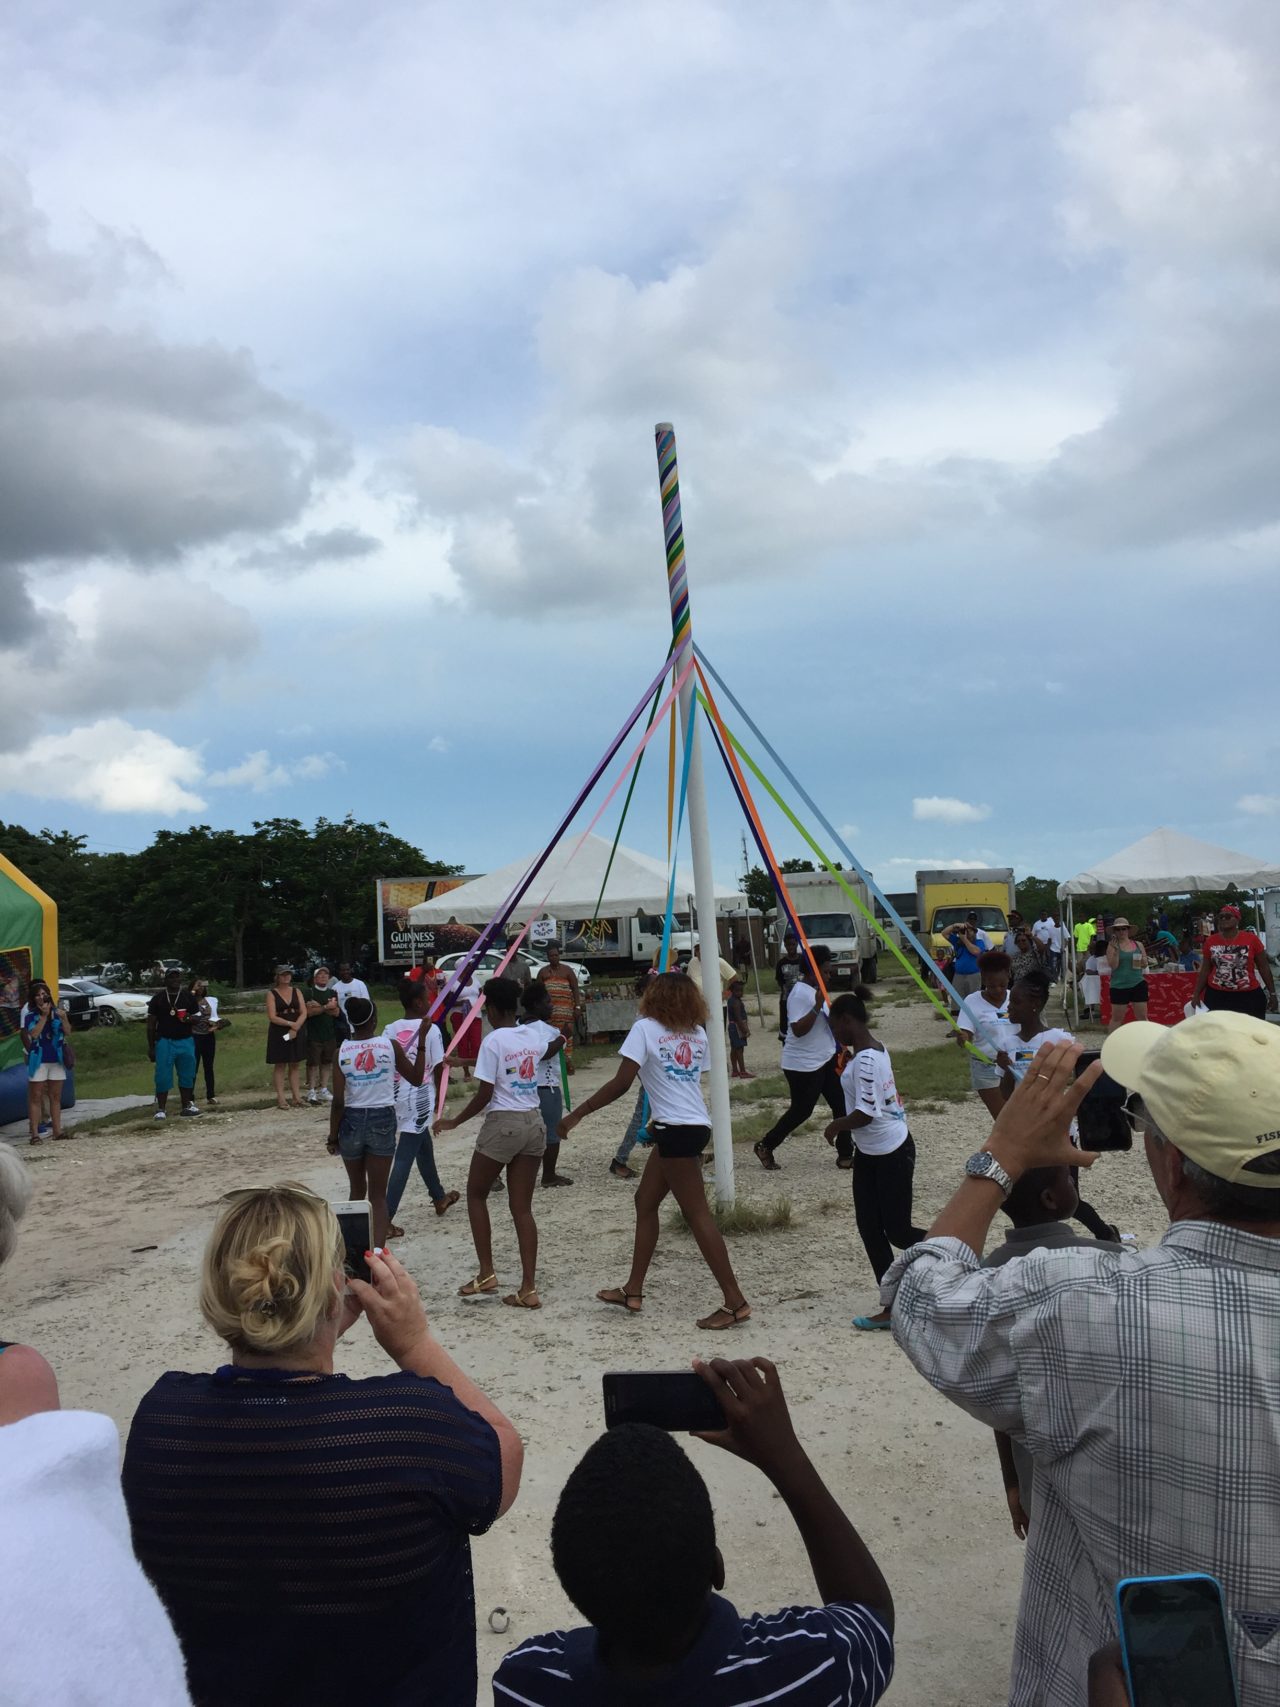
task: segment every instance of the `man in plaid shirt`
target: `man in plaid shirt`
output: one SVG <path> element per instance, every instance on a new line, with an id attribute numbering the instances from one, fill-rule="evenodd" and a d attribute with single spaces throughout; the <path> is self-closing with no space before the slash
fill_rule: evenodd
<path id="1" fill-rule="evenodd" d="M 1280 1700 L 1280 1027 L 1221 1011 L 1169 1028 L 1134 1021 L 1108 1038 L 1101 1062 L 1075 1081 L 1078 1048 L 1062 1042 L 1040 1052 L 926 1240 L 898 1258 L 882 1286 L 897 1342 L 929 1382 L 982 1422 L 1024 1444 L 1035 1463 L 1036 1489 L 1014 1653 L 1010 1707 L 1086 1707 L 1089 1656 L 1114 1637 L 1114 1588 L 1120 1577 L 1206 1571 L 1221 1582 L 1243 1703 Z M 1045 1248 L 994 1270 L 979 1267 L 979 1254 L 996 1211 L 1015 1180 L 1029 1168 L 1091 1163 L 1096 1157 L 1072 1149 L 1068 1124 L 1102 1067 L 1131 1093 L 1127 1108 L 1144 1137 L 1147 1162 L 1172 1224 L 1157 1247 L 1141 1253 Z"/>

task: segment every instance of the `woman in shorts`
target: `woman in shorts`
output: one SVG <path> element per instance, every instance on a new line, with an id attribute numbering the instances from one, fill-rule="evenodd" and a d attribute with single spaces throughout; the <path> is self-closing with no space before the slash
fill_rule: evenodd
<path id="1" fill-rule="evenodd" d="M 559 1123 L 562 1139 L 586 1116 L 629 1094 L 638 1076 L 649 1102 L 652 1146 L 635 1198 L 636 1226 L 631 1271 L 624 1285 L 598 1291 L 600 1301 L 638 1314 L 642 1308 L 644 1282 L 660 1235 L 659 1209 L 669 1192 L 673 1195 L 722 1294 L 724 1303 L 696 1324 L 703 1330 L 722 1331 L 744 1324 L 751 1314 L 705 1194 L 700 1159 L 712 1138 L 699 1080 L 708 1067 L 707 1009 L 699 986 L 685 973 L 664 973 L 652 978 L 640 1002 L 639 1016 L 620 1048 L 621 1061 L 616 1076 Z"/>
<path id="2" fill-rule="evenodd" d="M 69 1048 L 65 1016 L 54 1000 L 48 984 L 42 980 L 33 980 L 28 989 L 26 1005 L 22 1011 L 21 1027 L 23 1046 L 27 1056 L 29 1141 L 33 1145 L 40 1144 L 41 1105 L 46 1102 L 54 1139 L 62 1139 L 61 1118 L 61 1101 Z"/>
<path id="3" fill-rule="evenodd" d="M 334 1090 L 327 1148 L 330 1154 L 341 1154 L 348 1175 L 351 1201 L 368 1200 L 372 1208 L 374 1246 L 385 1246 L 388 1231 L 387 1186 L 397 1141 L 396 1074 L 415 1087 L 422 1083 L 428 1062 L 427 1034 L 433 1022 L 424 1017 L 419 1028 L 419 1038 L 412 1061 L 396 1039 L 375 1035 L 377 1012 L 372 999 L 349 996 L 346 1013 L 353 1035 L 341 1044 L 334 1068 Z"/>
<path id="4" fill-rule="evenodd" d="M 565 1044 L 557 1028 L 517 1022 L 522 987 L 509 977 L 494 977 L 484 986 L 485 1009 L 492 1029 L 482 1041 L 476 1063 L 477 1090 L 458 1116 L 437 1123 L 437 1135 L 454 1129 L 487 1109 L 476 1143 L 467 1180 L 467 1207 L 477 1259 L 477 1274 L 459 1289 L 460 1297 L 474 1298 L 498 1293 L 487 1197 L 506 1166 L 508 1203 L 517 1238 L 522 1278 L 516 1291 L 502 1297 L 506 1305 L 530 1310 L 542 1307 L 536 1283 L 538 1237 L 531 1202 L 546 1144 L 546 1132 L 540 1105 L 538 1079 L 541 1063 L 553 1061 Z"/>
<path id="5" fill-rule="evenodd" d="M 991 1059 L 983 1060 L 970 1052 L 969 1058 L 971 1084 L 995 1121 L 1003 1107 L 1002 1070 L 996 1063 L 1002 1029 L 1007 1018 L 1011 968 L 1011 958 L 1003 951 L 988 950 L 978 958 L 980 988 L 963 999 L 956 1022 L 955 1037 L 962 1050 L 971 1044 Z"/>

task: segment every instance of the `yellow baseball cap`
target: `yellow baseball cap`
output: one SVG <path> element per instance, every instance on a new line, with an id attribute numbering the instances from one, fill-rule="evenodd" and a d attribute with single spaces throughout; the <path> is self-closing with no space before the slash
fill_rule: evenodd
<path id="1" fill-rule="evenodd" d="M 1280 1174 L 1252 1172 L 1248 1163 L 1280 1149 L 1280 1027 L 1237 1012 L 1219 1011 L 1191 1018 L 1171 1028 L 1148 1022 L 1129 1022 L 1107 1038 L 1101 1054 L 1104 1071 L 1129 1091 L 1139 1093 L 1162 1133 L 1182 1152 L 1217 1177 L 1230 1183 L 1280 1189 Z"/>

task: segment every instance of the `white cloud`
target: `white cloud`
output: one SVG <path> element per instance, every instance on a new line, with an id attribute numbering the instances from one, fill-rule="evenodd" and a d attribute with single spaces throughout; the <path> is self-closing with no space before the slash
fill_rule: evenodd
<path id="1" fill-rule="evenodd" d="M 1243 795 L 1237 802 L 1237 809 L 1249 815 L 1258 816 L 1268 816 L 1280 814 L 1280 796 L 1257 793 Z"/>
<path id="2" fill-rule="evenodd" d="M 1066 691 L 1066 686 L 1063 682 L 1054 680 L 1046 680 L 1044 684 L 1045 692 L 1052 695 L 1063 695 Z"/>
<path id="3" fill-rule="evenodd" d="M 991 808 L 987 805 L 973 804 L 954 797 L 929 796 L 913 798 L 912 815 L 916 821 L 936 821 L 958 824 L 981 822 L 991 816 Z"/>
<path id="4" fill-rule="evenodd" d="M 296 780 L 308 781 L 322 779 L 336 768 L 344 768 L 341 760 L 333 753 L 311 754 L 287 763 L 273 763 L 268 750 L 258 750 L 247 755 L 239 765 L 210 773 L 205 779 L 208 786 L 247 789 L 258 795 L 276 791 Z"/>
<path id="5" fill-rule="evenodd" d="M 104 811 L 144 813 L 165 817 L 204 809 L 205 801 L 192 790 L 201 780 L 203 768 L 199 750 L 180 746 L 154 731 L 138 728 L 112 717 L 62 733 L 36 736 L 23 750 L 0 755 L 0 789 L 47 799 L 70 801 Z"/>
<path id="6" fill-rule="evenodd" d="M 438 754 L 447 753 L 450 749 L 450 743 L 441 735 L 437 734 L 431 738 L 428 744 L 428 750 Z"/>
<path id="7" fill-rule="evenodd" d="M 853 844 L 861 834 L 860 826 L 853 824 L 848 823 L 837 826 L 839 833 L 844 840 Z"/>
<path id="8" fill-rule="evenodd" d="M 882 865 L 890 867 L 904 867 L 914 870 L 953 870 L 986 869 L 988 861 L 936 856 L 894 856 L 877 863 L 876 870 Z"/>

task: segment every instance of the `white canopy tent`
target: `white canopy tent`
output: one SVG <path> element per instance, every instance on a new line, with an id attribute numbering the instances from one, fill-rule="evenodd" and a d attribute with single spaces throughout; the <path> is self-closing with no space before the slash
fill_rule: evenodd
<path id="1" fill-rule="evenodd" d="M 579 838 L 571 833 L 553 850 L 511 917 L 517 925 L 544 914 L 572 918 L 592 915 L 598 903 L 601 918 L 618 918 L 639 912 L 665 914 L 670 873 L 664 862 L 619 844 L 600 897 L 613 843 L 591 833 L 574 857 Z M 532 854 L 410 909 L 409 920 L 415 926 L 455 922 L 483 926 L 493 917 L 537 857 Z M 693 875 L 678 867 L 676 881 L 676 907 L 684 912 L 694 891 Z M 743 908 L 745 899 L 738 891 L 716 888 L 717 912 Z"/>
<path id="2" fill-rule="evenodd" d="M 1163 826 L 1061 885 L 1057 889 L 1058 899 L 1066 901 L 1068 942 L 1074 954 L 1075 898 L 1102 895 L 1175 895 L 1228 889 L 1255 892 L 1280 886 L 1280 864 L 1261 862 L 1255 857 L 1204 842 Z"/>

